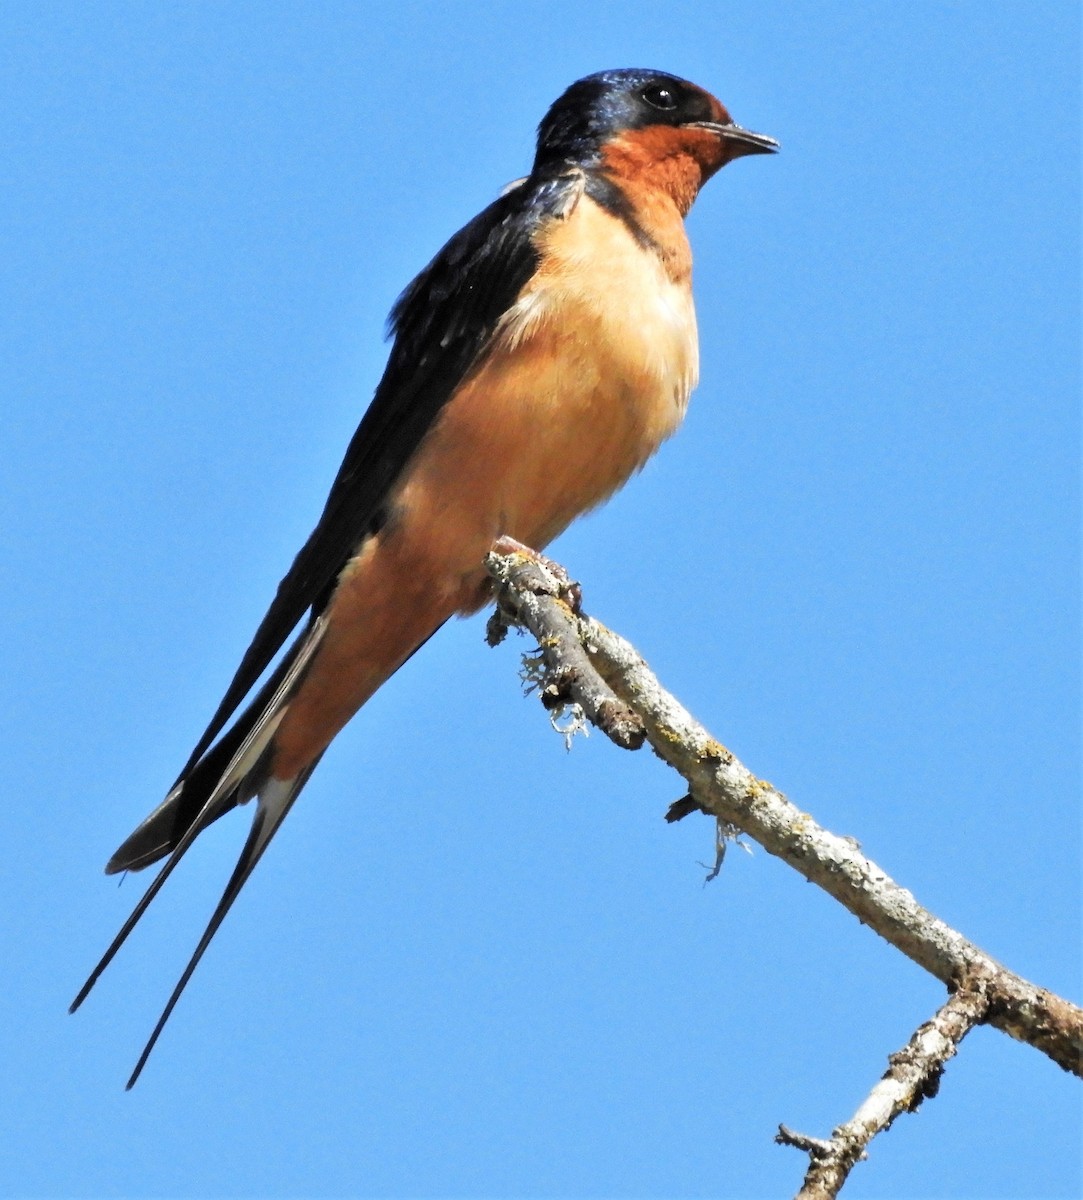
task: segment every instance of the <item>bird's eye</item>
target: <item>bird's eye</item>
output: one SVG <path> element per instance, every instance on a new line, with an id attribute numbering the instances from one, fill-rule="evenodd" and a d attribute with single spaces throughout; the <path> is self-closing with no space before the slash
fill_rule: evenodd
<path id="1" fill-rule="evenodd" d="M 678 99 L 673 89 L 664 85 L 651 85 L 643 90 L 642 97 L 646 102 L 657 109 L 669 111 L 678 108 Z"/>

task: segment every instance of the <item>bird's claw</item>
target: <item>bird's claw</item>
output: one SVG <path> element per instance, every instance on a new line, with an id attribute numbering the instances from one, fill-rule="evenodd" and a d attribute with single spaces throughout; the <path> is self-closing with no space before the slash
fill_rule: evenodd
<path id="1" fill-rule="evenodd" d="M 563 566 L 534 549 L 507 535 L 502 535 L 494 540 L 491 549 L 493 553 L 500 555 L 520 554 L 536 562 L 551 574 L 557 582 L 559 589 L 559 598 L 566 603 L 574 615 L 579 616 L 582 610 L 582 591 L 580 582 L 572 579 Z"/>

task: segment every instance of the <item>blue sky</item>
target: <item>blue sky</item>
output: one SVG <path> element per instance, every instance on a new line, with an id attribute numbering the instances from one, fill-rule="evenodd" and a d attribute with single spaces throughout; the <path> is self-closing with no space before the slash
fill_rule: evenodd
<path id="1" fill-rule="evenodd" d="M 1079 770 L 1079 20 L 1072 4 L 606 4 L 31 4 L 1 9 L 0 389 L 8 419 L 0 488 L 4 670 L 3 951 L 0 1193 L 13 1196 L 762 1197 L 793 1194 L 804 1162 L 770 1141 L 779 1121 L 820 1135 L 845 1118 L 944 993 L 932 980 L 765 852 L 731 855 L 719 881 L 702 886 L 713 838 L 708 820 L 661 821 L 682 785 L 646 752 L 624 755 L 595 735 L 567 752 L 516 680 L 518 645 L 486 649 L 479 620 L 448 626 L 337 740 L 205 960 L 134 1093 L 121 1087 L 244 839 L 245 815 L 208 833 L 76 1018 L 66 1004 L 142 890 L 99 874 L 113 847 L 162 795 L 209 716 L 280 576 L 309 528 L 383 364 L 382 320 L 398 292 L 453 231 L 529 165 L 535 123 L 571 79 L 606 66 L 657 65 L 709 87 L 743 123 L 782 140 L 778 158 L 739 161 L 710 184 L 691 215 L 703 376 L 684 429 L 615 501 L 565 534 L 554 551 L 583 582 L 587 608 L 635 642 L 671 689 L 744 761 L 832 829 L 850 836 L 932 910 L 1021 973 L 1079 1001 L 1081 969 Z M 978 1029 L 949 1068 L 938 1098 L 877 1142 L 845 1193 L 857 1197 L 1070 1197 L 1080 1193 L 1080 1087 L 1033 1050 Z"/>

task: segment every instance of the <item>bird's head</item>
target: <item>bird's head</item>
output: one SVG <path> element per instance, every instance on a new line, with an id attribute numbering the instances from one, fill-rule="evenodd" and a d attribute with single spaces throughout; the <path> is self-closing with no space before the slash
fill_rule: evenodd
<path id="1" fill-rule="evenodd" d="M 736 125 L 725 106 L 711 94 L 688 81 L 661 71 L 642 69 L 619 69 L 592 74 L 572 84 L 551 107 L 539 126 L 534 171 L 558 168 L 564 164 L 607 168 L 622 176 L 634 175 L 639 182 L 648 182 L 653 174 L 667 190 L 673 191 L 668 182 L 677 172 L 687 181 L 676 200 L 685 212 L 702 183 L 728 162 L 745 155 L 777 152 L 778 141 Z"/>

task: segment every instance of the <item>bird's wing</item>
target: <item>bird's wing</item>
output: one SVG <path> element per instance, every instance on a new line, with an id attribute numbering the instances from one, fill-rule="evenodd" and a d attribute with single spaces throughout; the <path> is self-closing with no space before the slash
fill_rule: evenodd
<path id="1" fill-rule="evenodd" d="M 310 608 L 314 619 L 326 604 L 339 574 L 365 537 L 379 528 L 390 493 L 418 446 L 460 384 L 483 361 L 498 324 L 539 265 L 533 234 L 547 221 L 570 211 L 583 186 L 580 172 L 543 179 L 528 179 L 506 192 L 457 233 L 399 297 L 388 322 L 394 339 L 389 360 L 372 402 L 350 442 L 317 525 L 285 575 L 211 721 L 194 748 L 176 783 L 183 783 L 200 761 Z M 173 835 L 177 838 L 194 818 L 200 788 L 174 806 Z M 245 734 L 231 730 L 223 740 L 236 742 Z M 244 714 L 261 707 L 257 701 Z"/>

